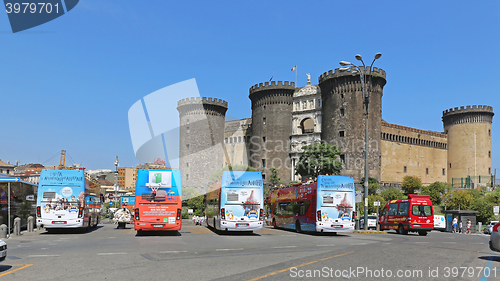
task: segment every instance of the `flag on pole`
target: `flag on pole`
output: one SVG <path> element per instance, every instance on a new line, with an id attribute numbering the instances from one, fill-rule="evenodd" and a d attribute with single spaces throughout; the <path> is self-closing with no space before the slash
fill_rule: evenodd
<path id="1" fill-rule="evenodd" d="M 296 64 L 291 70 L 291 71 L 295 71 L 297 67 Z"/>

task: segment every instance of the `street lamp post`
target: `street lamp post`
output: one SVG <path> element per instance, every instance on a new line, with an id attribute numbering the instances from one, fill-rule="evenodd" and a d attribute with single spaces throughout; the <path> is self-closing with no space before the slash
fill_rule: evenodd
<path id="1" fill-rule="evenodd" d="M 114 194 L 115 192 L 114 199 L 116 203 L 117 197 L 117 192 L 118 188 L 117 181 L 118 173 L 117 168 L 119 163 L 118 156 L 116 156 L 116 160 L 114 161 L 115 169 L 115 179 Z"/>
<path id="2" fill-rule="evenodd" d="M 365 148 L 364 155 L 365 161 L 364 170 L 365 174 L 364 179 L 364 222 L 368 221 L 368 180 L 369 176 L 368 169 L 368 143 L 369 139 L 368 132 L 368 125 L 369 117 L 368 119 L 369 109 L 369 96 L 367 91 L 366 80 L 368 74 L 369 84 L 371 88 L 371 73 L 372 67 L 374 62 L 381 57 L 382 53 L 377 53 L 374 58 L 371 64 L 369 69 L 369 73 L 367 74 L 366 67 L 362 59 L 361 55 L 358 54 L 354 57 L 358 60 L 363 64 L 363 68 L 358 67 L 358 66 L 346 61 L 341 61 L 340 64 L 342 66 L 352 66 L 349 68 L 345 67 L 340 69 L 340 70 L 344 71 L 355 68 L 360 74 L 360 78 L 362 90 L 363 106 L 363 111 L 365 118 L 365 139 L 364 144 Z M 364 223 L 364 230 L 368 230 L 368 224 Z M 353 70 L 353 76 L 355 73 Z"/>

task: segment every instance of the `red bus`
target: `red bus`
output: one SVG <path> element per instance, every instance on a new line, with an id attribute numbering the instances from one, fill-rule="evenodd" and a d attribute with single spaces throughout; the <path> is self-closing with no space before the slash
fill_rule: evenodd
<path id="1" fill-rule="evenodd" d="M 139 169 L 137 177 L 135 200 L 135 208 L 134 213 L 135 219 L 134 226 L 139 235 L 143 231 L 177 231 L 181 229 L 182 195 L 181 175 L 179 170 L 161 169 Z"/>
<path id="2" fill-rule="evenodd" d="M 407 199 L 392 200 L 386 204 L 382 211 L 381 215 L 379 219 L 380 230 L 389 230 L 391 229 L 395 230 L 400 234 L 406 234 L 409 232 L 418 232 L 419 235 L 424 236 L 433 229 L 434 223 L 434 219 L 433 206 L 429 195 L 423 195 L 409 194 Z"/>
<path id="3" fill-rule="evenodd" d="M 293 229 L 298 232 L 305 231 L 328 232 L 336 233 L 339 232 L 349 233 L 354 231 L 354 224 L 352 217 L 355 200 L 354 183 L 352 177 L 338 176 L 324 176 L 320 175 L 317 182 L 305 184 L 298 184 L 291 187 L 270 191 L 268 198 L 268 209 L 271 215 L 270 220 L 275 228 L 282 228 Z"/>

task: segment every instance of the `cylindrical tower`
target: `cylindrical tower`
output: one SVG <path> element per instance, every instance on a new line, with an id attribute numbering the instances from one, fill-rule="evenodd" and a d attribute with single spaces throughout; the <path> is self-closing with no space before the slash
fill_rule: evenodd
<path id="1" fill-rule="evenodd" d="M 366 119 L 364 114 L 362 88 L 359 74 L 354 75 L 349 71 L 342 71 L 336 69 L 323 74 L 319 78 L 319 85 L 321 89 L 323 105 L 322 110 L 323 121 L 322 126 L 322 140 L 339 147 L 341 154 L 341 159 L 344 163 L 341 175 L 354 177 L 355 182 L 359 182 L 364 176 L 365 127 Z M 371 77 L 367 75 L 366 84 L 369 101 L 368 127 L 369 133 L 368 149 L 369 177 L 375 178 L 380 181 L 381 147 L 381 115 L 383 88 L 386 83 L 386 73 L 383 69 L 373 68 L 371 72 Z M 369 66 L 365 72 L 370 73 Z"/>
<path id="2" fill-rule="evenodd" d="M 447 181 L 457 187 L 458 183 L 462 186 L 465 178 L 471 176 L 472 183 L 479 183 L 479 179 L 474 179 L 474 176 L 491 176 L 491 130 L 492 118 L 494 114 L 492 106 L 478 105 L 470 106 L 444 110 L 442 119 L 445 132 L 448 138 L 447 167 Z"/>
<path id="3" fill-rule="evenodd" d="M 278 171 L 278 176 L 282 182 L 288 182 L 290 178 L 289 140 L 291 133 L 291 115 L 293 103 L 293 94 L 295 90 L 295 83 L 286 81 L 272 81 L 271 83 L 267 82 L 254 85 L 249 89 L 249 97 L 252 103 L 252 136 L 250 140 L 250 166 L 263 172 L 264 181 L 269 181 L 271 175 L 270 168 L 276 168 Z"/>
<path id="4" fill-rule="evenodd" d="M 180 100 L 177 107 L 179 113 L 180 121 L 179 150 L 179 166 L 184 187 L 205 187 L 213 173 L 223 167 L 224 155 L 223 148 L 225 116 L 228 106 L 227 101 L 203 97 L 202 100 L 199 97 Z"/>

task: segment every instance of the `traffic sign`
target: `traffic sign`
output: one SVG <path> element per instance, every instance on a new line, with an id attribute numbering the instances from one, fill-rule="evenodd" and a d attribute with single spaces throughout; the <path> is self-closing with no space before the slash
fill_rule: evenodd
<path id="1" fill-rule="evenodd" d="M 500 212 L 498 211 L 500 211 L 500 207 L 498 206 L 493 206 L 493 211 L 496 217 Z"/>
<path id="2" fill-rule="evenodd" d="M 113 201 L 109 201 L 109 206 L 111 207 L 113 205 Z"/>
<path id="3" fill-rule="evenodd" d="M 113 199 L 114 197 L 114 195 L 113 194 L 109 194 L 109 199 Z"/>
<path id="4" fill-rule="evenodd" d="M 380 201 L 374 201 L 373 204 L 375 206 L 380 206 Z"/>

